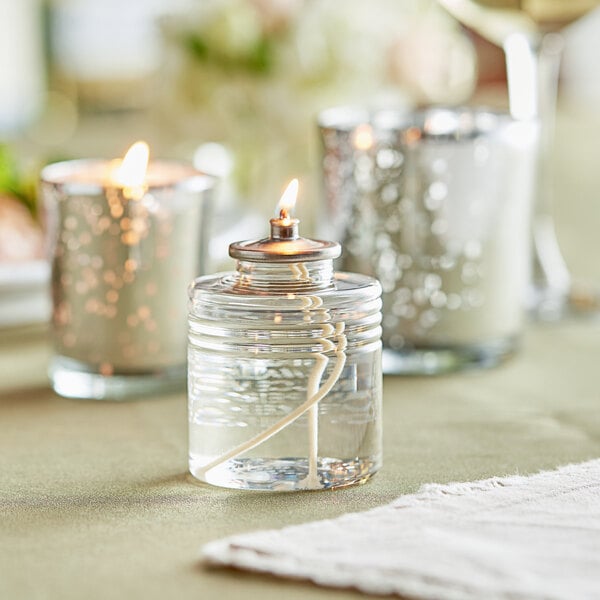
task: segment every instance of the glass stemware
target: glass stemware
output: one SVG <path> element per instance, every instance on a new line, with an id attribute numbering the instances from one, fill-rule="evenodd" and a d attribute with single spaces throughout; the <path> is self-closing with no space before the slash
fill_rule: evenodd
<path id="1" fill-rule="evenodd" d="M 510 113 L 517 119 L 540 119 L 540 139 L 539 176 L 533 227 L 534 255 L 531 310 L 536 317 L 546 320 L 559 319 L 572 310 L 580 312 L 599 309 L 600 300 L 592 289 L 574 289 L 569 270 L 562 255 L 555 232 L 553 216 L 552 180 L 549 165 L 554 135 L 554 127 L 559 69 L 563 46 L 562 29 L 600 4 L 600 0 L 573 0 L 567 3 L 556 0 L 437 0 L 447 11 L 464 24 L 504 50 L 507 68 Z"/>

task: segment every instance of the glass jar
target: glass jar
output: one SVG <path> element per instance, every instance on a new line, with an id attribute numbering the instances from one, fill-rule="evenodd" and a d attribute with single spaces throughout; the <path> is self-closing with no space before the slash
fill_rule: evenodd
<path id="1" fill-rule="evenodd" d="M 230 488 L 280 491 L 333 488 L 365 482 L 381 467 L 381 287 L 372 277 L 347 273 L 334 273 L 332 259 L 340 254 L 340 245 L 297 237 L 297 219 L 285 219 L 292 227 L 279 227 L 282 219 L 272 219 L 271 238 L 254 242 L 242 242 L 230 245 L 230 255 L 238 259 L 236 271 L 197 278 L 190 287 L 188 376 L 189 410 L 189 469 L 194 477 L 211 484 Z"/>
<path id="2" fill-rule="evenodd" d="M 435 374 L 473 367 L 492 367 L 517 351 L 524 327 L 531 260 L 530 216 L 533 196 L 538 129 L 535 121 L 517 121 L 504 113 L 475 108 L 432 108 L 413 113 L 391 110 L 369 112 L 341 107 L 324 111 L 320 117 L 327 216 L 323 232 L 345 245 L 342 268 L 376 276 L 383 288 L 383 371 L 392 374 Z"/>
<path id="3" fill-rule="evenodd" d="M 182 388 L 185 384 L 187 313 L 185 293 L 190 280 L 205 269 L 208 235 L 211 220 L 213 179 L 183 163 L 155 160 L 148 164 L 145 187 L 139 199 L 110 179 L 113 161 L 88 159 L 55 163 L 42 169 L 40 190 L 46 213 L 50 260 L 52 267 L 51 287 L 53 304 L 51 334 L 54 353 L 49 366 L 49 375 L 54 391 L 62 396 L 82 399 L 119 400 Z"/>

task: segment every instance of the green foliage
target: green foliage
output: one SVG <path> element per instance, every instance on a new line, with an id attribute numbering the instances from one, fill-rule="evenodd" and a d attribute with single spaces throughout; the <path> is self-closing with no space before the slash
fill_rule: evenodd
<path id="1" fill-rule="evenodd" d="M 18 163 L 11 149 L 6 145 L 0 144 L 0 194 L 8 195 L 14 197 L 19 200 L 29 209 L 33 216 L 36 216 L 37 207 L 36 196 L 36 177 L 25 174 L 20 170 Z"/>
<path id="2" fill-rule="evenodd" d="M 253 73 L 259 75 L 270 73 L 274 66 L 275 60 L 273 42 L 266 37 L 262 37 L 243 55 L 229 55 L 209 46 L 201 34 L 195 33 L 189 33 L 183 41 L 184 45 L 193 57 L 203 63 L 211 63 L 224 71 Z"/>

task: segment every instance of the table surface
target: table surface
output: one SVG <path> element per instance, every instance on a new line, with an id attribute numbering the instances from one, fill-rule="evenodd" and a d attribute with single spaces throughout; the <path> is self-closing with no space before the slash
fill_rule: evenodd
<path id="1" fill-rule="evenodd" d="M 0 332 L 0 598 L 206 598 L 221 596 L 272 599 L 359 597 L 355 591 L 327 590 L 308 584 L 225 570 L 204 568 L 197 559 L 203 542 L 239 532 L 327 518 L 384 504 L 401 494 L 415 492 L 423 482 L 445 482 L 536 471 L 600 456 L 600 393 L 598 365 L 600 322 L 587 320 L 529 327 L 520 355 L 499 368 L 433 378 L 384 378 L 384 468 L 372 481 L 362 486 L 335 491 L 283 494 L 224 490 L 191 482 L 186 473 L 186 401 L 184 393 L 125 403 L 69 400 L 57 397 L 48 387 L 45 371 L 50 351 L 44 330 L 34 329 Z"/>
<path id="2" fill-rule="evenodd" d="M 50 353 L 46 332 L 39 327 L 0 331 L 0 599 L 132 599 L 240 597 L 268 599 L 359 598 L 358 592 L 321 589 L 314 585 L 201 566 L 198 558 L 201 544 L 226 535 L 332 517 L 381 505 L 428 482 L 445 482 L 533 472 L 600 456 L 600 319 L 529 325 L 520 354 L 499 368 L 432 378 L 384 378 L 384 468 L 372 481 L 363 486 L 334 491 L 285 494 L 228 491 L 194 483 L 187 476 L 186 398 L 183 392 L 125 404 L 69 400 L 57 397 L 48 387 L 46 368 Z M 596 152 L 600 119 L 595 112 L 593 121 L 573 111 L 559 119 L 558 136 L 566 142 L 559 146 L 554 170 L 558 195 L 564 199 L 555 207 L 563 250 L 575 273 L 600 282 L 598 223 L 600 219 L 600 203 L 590 201 L 600 186 Z M 581 143 L 591 151 L 581 151 Z"/>

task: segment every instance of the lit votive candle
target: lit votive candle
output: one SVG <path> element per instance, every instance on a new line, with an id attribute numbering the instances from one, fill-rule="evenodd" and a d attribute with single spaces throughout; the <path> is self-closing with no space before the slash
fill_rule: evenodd
<path id="1" fill-rule="evenodd" d="M 299 221 L 291 216 L 299 183 L 293 179 L 280 200 L 278 216 L 270 220 L 270 237 L 230 244 L 229 255 L 237 260 L 236 271 L 197 278 L 190 287 L 188 401 L 190 474 L 202 481 L 227 488 L 278 491 L 332 489 L 365 482 L 381 468 L 381 285 L 373 278 L 359 274 L 334 272 L 333 260 L 341 254 L 341 246 L 335 242 L 305 238 L 299 235 Z"/>
<path id="2" fill-rule="evenodd" d="M 187 305 L 186 292 L 188 283 L 203 271 L 212 179 L 185 164 L 172 161 L 148 161 L 148 145 L 140 141 L 133 145 L 123 160 L 80 160 L 52 164 L 42 171 L 41 190 L 47 214 L 52 266 L 52 334 L 55 353 L 49 372 L 54 390 L 63 396 L 85 398 L 117 398 L 165 389 L 185 383 Z"/>

